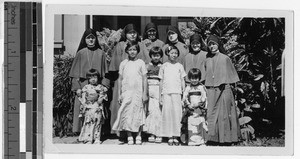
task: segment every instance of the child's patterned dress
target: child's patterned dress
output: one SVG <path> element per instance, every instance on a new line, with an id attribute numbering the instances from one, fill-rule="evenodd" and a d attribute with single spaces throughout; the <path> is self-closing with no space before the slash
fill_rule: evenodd
<path id="1" fill-rule="evenodd" d="M 206 107 L 207 109 L 206 102 L 206 91 L 204 86 L 203 85 L 200 85 L 196 86 L 187 86 L 184 93 L 184 104 L 188 106 L 185 109 L 185 113 L 183 118 L 186 118 L 185 122 L 187 122 L 187 134 L 185 134 L 187 138 L 186 142 L 187 141 L 188 145 L 200 145 L 205 144 L 206 140 L 207 132 L 207 127 L 205 119 Z"/>
<path id="2" fill-rule="evenodd" d="M 81 113 L 84 117 L 84 120 L 80 135 L 79 136 L 79 141 L 83 141 L 85 143 L 91 143 L 98 144 L 100 143 L 101 131 L 101 127 L 103 123 L 104 119 L 103 107 L 103 103 L 99 103 L 99 99 L 107 100 L 107 88 L 101 85 L 100 84 L 95 86 L 90 84 L 83 86 L 82 93 L 83 91 L 81 99 L 80 97 L 79 99 L 82 104 L 81 109 Z"/>
<path id="3" fill-rule="evenodd" d="M 148 74 L 147 72 L 148 80 L 149 101 L 148 106 L 148 114 L 146 120 L 145 126 L 144 127 L 144 131 L 150 134 L 152 134 L 159 137 L 160 135 L 161 137 L 161 128 L 162 114 L 159 102 L 159 95 L 160 97 L 159 90 L 160 80 L 158 77 L 158 75 L 161 64 L 159 64 L 156 66 L 151 63 L 150 62 L 147 66 Z"/>

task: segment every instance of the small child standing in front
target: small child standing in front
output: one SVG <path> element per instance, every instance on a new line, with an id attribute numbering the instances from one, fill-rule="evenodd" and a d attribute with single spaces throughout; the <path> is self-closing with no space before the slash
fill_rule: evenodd
<path id="1" fill-rule="evenodd" d="M 127 135 L 128 145 L 133 145 L 134 143 L 133 135 L 136 133 L 135 144 L 140 145 L 142 144 L 141 134 L 142 128 L 145 122 L 145 118 L 144 105 L 148 100 L 147 91 L 147 72 L 145 64 L 143 60 L 137 59 L 137 55 L 140 51 L 138 43 L 134 43 L 128 42 L 125 48 L 125 51 L 128 55 L 128 59 L 123 60 L 120 64 L 119 69 L 119 91 L 118 89 L 119 97 L 119 102 L 121 106 L 118 111 L 117 118 L 111 129 L 118 132 L 122 131 L 126 131 Z"/>
<path id="2" fill-rule="evenodd" d="M 161 128 L 162 114 L 159 100 L 160 98 L 160 90 L 159 88 L 160 84 L 160 80 L 158 76 L 159 72 L 159 70 L 162 65 L 161 59 L 163 55 L 163 52 L 161 48 L 157 46 L 155 46 L 150 49 L 149 54 L 151 61 L 150 63 L 146 65 L 148 73 L 147 72 L 148 82 L 149 101 L 148 103 L 146 112 L 147 114 L 146 122 L 144 128 L 143 132 L 144 131 L 150 134 L 150 136 L 148 139 L 149 142 L 154 142 L 159 143 L 162 141 L 161 134 Z"/>
<path id="3" fill-rule="evenodd" d="M 176 61 L 179 56 L 179 49 L 175 46 L 172 45 L 167 47 L 165 52 L 168 57 L 168 61 L 165 62 L 161 67 L 159 73 L 159 77 L 161 80 L 160 89 L 161 87 L 162 96 L 160 100 L 162 105 L 163 105 L 162 110 L 162 119 L 161 136 L 169 138 L 168 143 L 170 146 L 174 145 L 179 146 L 179 140 L 181 128 L 182 109 L 181 96 L 183 91 L 185 87 L 185 82 L 184 78 L 186 74 L 184 70 L 183 65 Z"/>
<path id="4" fill-rule="evenodd" d="M 191 84 L 187 86 L 183 94 L 183 101 L 185 109 L 183 119 L 185 118 L 187 123 L 183 123 L 183 125 L 187 126 L 187 134 L 183 134 L 187 136 L 186 142 L 191 146 L 197 146 L 204 145 L 205 143 L 205 139 L 207 135 L 207 127 L 205 117 L 206 116 L 207 102 L 206 90 L 204 86 L 200 83 L 201 76 L 201 72 L 200 70 L 196 68 L 192 68 L 188 73 L 188 78 Z"/>
<path id="5" fill-rule="evenodd" d="M 101 135 L 101 128 L 104 121 L 103 104 L 103 100 L 107 100 L 107 88 L 102 85 L 98 83 L 100 75 L 97 70 L 93 69 L 90 69 L 87 73 L 88 84 L 83 87 L 82 90 L 77 90 L 77 94 L 78 98 L 81 103 L 79 116 L 84 118 L 84 120 L 80 135 L 79 136 L 79 141 L 81 141 L 88 144 L 99 144 L 102 142 L 100 141 Z"/>

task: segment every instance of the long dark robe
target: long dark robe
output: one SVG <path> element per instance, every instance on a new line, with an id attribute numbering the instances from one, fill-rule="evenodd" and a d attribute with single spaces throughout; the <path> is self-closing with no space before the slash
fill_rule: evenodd
<path id="1" fill-rule="evenodd" d="M 183 65 L 186 72 L 188 75 L 189 70 L 193 68 L 197 68 L 201 70 L 202 70 L 201 75 L 203 76 L 204 73 L 202 69 L 201 68 L 202 65 L 206 58 L 207 52 L 203 51 L 200 51 L 200 52 L 196 54 L 190 53 L 186 55 L 183 63 L 184 63 Z M 186 76 L 186 81 L 190 82 L 189 81 L 188 78 Z"/>
<path id="2" fill-rule="evenodd" d="M 75 90 L 81 89 L 88 83 L 86 79 L 86 74 L 88 70 L 92 68 L 97 70 L 100 74 L 100 78 L 103 78 L 108 67 L 106 62 L 105 55 L 103 51 L 99 49 L 91 50 L 87 48 L 83 48 L 77 52 L 75 57 L 70 71 L 69 76 L 72 77 L 72 91 L 77 91 Z M 81 122 L 78 116 L 79 114 L 80 103 L 76 96 L 74 104 L 73 119 L 73 129 L 72 127 L 73 132 L 80 132 L 81 128 Z"/>
<path id="3" fill-rule="evenodd" d="M 222 143 L 226 143 L 235 142 L 239 141 L 240 135 L 240 126 L 239 126 L 234 96 L 230 85 L 239 81 L 239 78 L 235 69 L 229 57 L 221 53 L 217 53 L 215 56 L 207 58 L 204 63 L 203 68 L 205 71 L 204 79 L 207 90 L 208 110 L 207 111 L 208 133 L 208 141 L 212 141 Z"/>
<path id="4" fill-rule="evenodd" d="M 104 77 L 105 74 L 108 68 L 107 67 L 105 56 L 105 54 L 102 50 L 98 49 L 94 50 L 91 50 L 87 48 L 82 48 L 84 49 L 79 50 L 76 55 L 72 64 L 71 70 L 70 71 L 69 76 L 75 78 L 86 78 L 86 74 L 88 71 L 88 70 L 92 68 L 97 70 L 100 73 L 100 77 Z"/>
<path id="5" fill-rule="evenodd" d="M 146 42 L 150 40 L 143 40 L 141 43 L 141 51 L 139 55 L 138 53 L 138 58 L 141 59 L 146 63 L 150 63 L 151 59 L 150 55 L 149 57 L 149 52 L 152 47 L 157 46 L 161 48 L 164 46 L 164 42 L 158 39 L 157 39 L 153 42 L 147 43 L 149 42 Z"/>

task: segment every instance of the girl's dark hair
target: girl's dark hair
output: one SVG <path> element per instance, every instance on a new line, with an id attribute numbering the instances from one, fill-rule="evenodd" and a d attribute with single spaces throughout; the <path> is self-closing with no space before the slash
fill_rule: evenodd
<path id="1" fill-rule="evenodd" d="M 149 52 L 149 55 L 151 59 L 152 55 L 159 54 L 162 58 L 163 56 L 163 52 L 161 48 L 157 46 L 155 46 L 151 48 Z"/>
<path id="2" fill-rule="evenodd" d="M 123 41 L 127 41 L 126 34 L 131 31 L 136 31 L 137 35 L 136 42 L 140 42 L 141 41 L 140 36 L 136 27 L 134 24 L 127 24 L 124 28 L 121 34 L 120 42 Z"/>
<path id="3" fill-rule="evenodd" d="M 91 69 L 87 71 L 89 72 L 86 73 L 86 78 L 89 79 L 94 76 L 97 76 L 98 80 L 100 80 L 100 76 L 99 72 L 95 69 Z"/>
<path id="4" fill-rule="evenodd" d="M 189 70 L 188 74 L 188 78 L 189 80 L 199 78 L 197 79 L 201 79 L 201 71 L 197 68 L 193 68 Z"/>
<path id="5" fill-rule="evenodd" d="M 165 54 L 168 56 L 169 56 L 169 52 L 174 49 L 177 50 L 178 56 L 180 55 L 180 52 L 178 48 L 174 45 L 172 45 L 168 46 L 165 50 Z"/>
<path id="6" fill-rule="evenodd" d="M 138 54 L 140 52 L 140 48 L 138 43 L 136 42 L 128 42 L 125 48 L 125 52 L 127 53 L 128 49 L 133 46 L 135 46 L 137 50 Z"/>

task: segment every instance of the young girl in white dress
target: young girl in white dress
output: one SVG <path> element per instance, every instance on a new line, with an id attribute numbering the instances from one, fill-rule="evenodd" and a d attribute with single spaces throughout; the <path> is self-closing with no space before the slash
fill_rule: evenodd
<path id="1" fill-rule="evenodd" d="M 185 82 L 184 78 L 186 74 L 184 70 L 183 65 L 176 61 L 179 56 L 179 49 L 175 46 L 172 45 L 166 48 L 166 54 L 169 60 L 164 63 L 161 67 L 159 73 L 159 77 L 161 80 L 161 91 L 162 93 L 161 102 L 163 106 L 162 109 L 162 122 L 161 133 L 163 137 L 169 137 L 168 144 L 173 145 L 179 146 L 179 139 L 181 128 L 182 109 L 181 96 L 183 91 L 185 87 Z"/>
<path id="2" fill-rule="evenodd" d="M 134 140 L 133 135 L 136 133 L 135 144 L 140 145 L 142 144 L 141 133 L 141 129 L 145 122 L 145 118 L 144 103 L 148 101 L 147 92 L 147 72 L 145 64 L 143 60 L 137 59 L 137 55 L 140 50 L 138 43 L 132 43 L 128 42 L 126 46 L 125 50 L 128 55 L 128 59 L 123 60 L 120 64 L 119 71 L 119 91 L 118 89 L 119 97 L 119 102 L 121 106 L 118 111 L 117 118 L 112 128 L 113 130 L 118 132 L 122 131 L 126 131 L 127 135 L 128 145 L 134 144 Z"/>

